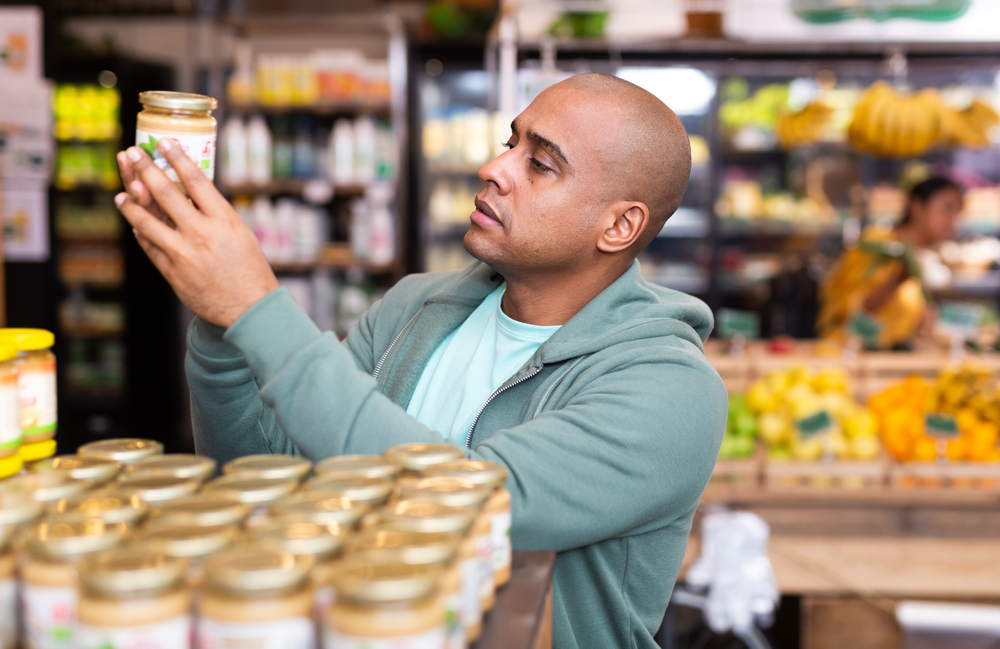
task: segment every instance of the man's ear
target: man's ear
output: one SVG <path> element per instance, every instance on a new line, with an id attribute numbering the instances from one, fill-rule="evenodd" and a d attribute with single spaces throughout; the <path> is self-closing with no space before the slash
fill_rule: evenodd
<path id="1" fill-rule="evenodd" d="M 610 227 L 605 230 L 598 241 L 598 249 L 607 253 L 615 253 L 630 248 L 641 238 L 643 233 L 649 225 L 649 211 L 645 203 L 632 201 L 621 201 L 612 206 L 609 212 Z"/>

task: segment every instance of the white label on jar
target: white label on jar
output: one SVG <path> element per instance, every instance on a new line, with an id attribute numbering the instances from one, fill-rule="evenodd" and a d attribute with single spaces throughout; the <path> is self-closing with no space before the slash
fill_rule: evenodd
<path id="1" fill-rule="evenodd" d="M 316 617 L 321 625 L 325 625 L 330 610 L 336 598 L 335 589 L 331 586 L 325 586 L 315 589 L 313 597 L 313 603 Z"/>
<path id="2" fill-rule="evenodd" d="M 480 598 L 480 563 L 477 557 L 472 557 L 462 562 L 460 567 L 461 573 L 461 590 L 463 603 L 462 616 L 463 625 L 467 628 L 482 623 L 482 614 Z"/>
<path id="3" fill-rule="evenodd" d="M 442 625 L 424 632 L 404 636 L 390 637 L 365 637 L 350 635 L 328 628 L 325 635 L 324 649 L 442 649 L 445 645 L 445 631 Z"/>
<path id="4" fill-rule="evenodd" d="M 480 597 L 486 599 L 491 598 L 495 590 L 495 582 L 493 568 L 493 551 L 491 534 L 485 534 L 476 539 L 476 551 L 480 564 Z"/>
<path id="5" fill-rule="evenodd" d="M 22 436 L 29 437 L 50 433 L 56 429 L 57 416 L 56 387 L 56 367 L 55 360 L 44 360 L 18 363 L 18 376 L 17 383 L 20 409 Z"/>
<path id="6" fill-rule="evenodd" d="M 81 624 L 77 627 L 76 640 L 76 649 L 189 649 L 191 637 L 191 621 L 189 616 L 185 615 L 162 622 L 125 627 L 97 627 Z"/>
<path id="7" fill-rule="evenodd" d="M 446 638 L 444 647 L 447 649 L 466 649 L 466 639 L 465 628 L 461 620 L 461 614 L 463 602 L 461 589 L 454 593 L 443 598 L 444 612 L 445 612 L 444 623 Z"/>
<path id="8" fill-rule="evenodd" d="M 511 511 L 507 510 L 493 515 L 491 519 L 491 533 L 493 550 L 492 561 L 493 570 L 496 571 L 503 569 L 511 565 L 512 550 L 510 534 L 512 523 Z"/>
<path id="9" fill-rule="evenodd" d="M 0 583 L 0 647 L 6 648 L 15 647 L 17 626 L 17 595 L 16 584 L 13 579 L 2 579 Z"/>
<path id="10" fill-rule="evenodd" d="M 24 583 L 22 590 L 22 614 L 27 647 L 34 649 L 72 649 L 75 645 L 74 634 L 77 618 L 77 590 L 71 587 L 39 587 Z"/>
<path id="11" fill-rule="evenodd" d="M 162 170 L 169 179 L 175 182 L 179 181 L 177 174 L 156 147 L 158 140 L 163 137 L 169 137 L 175 141 L 187 155 L 205 174 L 208 179 L 214 179 L 215 163 L 216 133 L 196 134 L 159 134 L 137 129 L 136 134 L 136 144 L 152 157 L 156 165 Z"/>
<path id="12" fill-rule="evenodd" d="M 10 450 L 18 448 L 22 439 L 21 427 L 20 404 L 19 404 L 16 374 L 10 373 L 0 379 L 0 450 Z"/>
<path id="13" fill-rule="evenodd" d="M 250 620 L 238 622 L 222 621 L 201 617 L 199 621 L 198 637 L 200 645 L 199 649 L 315 649 L 315 627 L 313 621 L 306 617 L 296 617 L 264 622 L 257 622 Z"/>

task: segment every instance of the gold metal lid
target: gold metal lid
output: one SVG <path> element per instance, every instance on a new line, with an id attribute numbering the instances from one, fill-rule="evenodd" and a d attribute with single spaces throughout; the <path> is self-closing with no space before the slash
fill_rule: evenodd
<path id="1" fill-rule="evenodd" d="M 74 455 L 60 455 L 38 461 L 30 468 L 33 473 L 59 473 L 76 480 L 90 480 L 97 484 L 102 484 L 113 480 L 118 474 L 121 468 L 117 462 L 103 458 Z"/>
<path id="2" fill-rule="evenodd" d="M 457 556 L 461 538 L 454 534 L 405 532 L 381 527 L 365 529 L 350 540 L 350 551 L 367 557 L 367 553 L 383 553 L 371 555 L 375 557 L 392 557 L 395 562 L 419 565 L 424 564 L 446 564 L 454 560 Z M 382 562 L 388 560 L 378 559 Z"/>
<path id="3" fill-rule="evenodd" d="M 322 476 L 309 481 L 306 486 L 307 491 L 320 491 L 344 498 L 371 508 L 385 504 L 392 492 L 393 486 L 391 482 L 383 479 L 358 477 L 354 478 L 341 478 L 326 476 Z"/>
<path id="4" fill-rule="evenodd" d="M 464 452 L 457 447 L 445 444 L 410 443 L 394 446 L 385 451 L 383 457 L 388 461 L 397 464 L 410 471 L 421 472 L 432 466 L 465 458 Z"/>
<path id="5" fill-rule="evenodd" d="M 163 445 L 157 441 L 144 439 L 129 438 L 103 440 L 82 445 L 78 450 L 80 456 L 104 458 L 125 464 L 130 464 L 144 457 L 163 454 Z"/>
<path id="6" fill-rule="evenodd" d="M 196 493 L 200 486 L 196 480 L 160 475 L 149 475 L 144 473 L 124 475 L 118 482 L 116 488 L 123 493 L 129 495 L 134 495 L 147 504 L 153 504 L 175 500 Z"/>
<path id="7" fill-rule="evenodd" d="M 85 589 L 103 595 L 118 597 L 142 593 L 158 592 L 173 588 L 181 583 L 186 566 L 184 561 L 161 552 L 152 551 L 144 548 L 130 547 L 103 552 L 84 561 L 80 570 L 80 579 Z"/>
<path id="8" fill-rule="evenodd" d="M 218 103 L 216 99 L 205 95 L 170 91 L 145 91 L 139 93 L 139 102 L 146 106 L 178 110 L 207 111 L 217 109 Z"/>
<path id="9" fill-rule="evenodd" d="M 429 567 L 387 562 L 379 563 L 372 562 L 370 557 L 351 557 L 345 560 L 345 565 L 332 575 L 332 582 L 338 599 L 343 599 L 359 605 L 378 606 L 378 605 L 421 600 L 433 596 L 436 592 L 440 571 Z"/>
<path id="10" fill-rule="evenodd" d="M 126 474 L 131 475 L 143 474 L 148 475 L 164 475 L 178 478 L 193 479 L 203 483 L 214 475 L 217 464 L 212 458 L 191 454 L 167 454 L 143 458 L 126 467 Z"/>
<path id="11" fill-rule="evenodd" d="M 402 469 L 400 465 L 386 461 L 383 457 L 374 455 L 342 455 L 327 458 L 316 464 L 314 471 L 317 477 L 328 476 L 332 479 L 360 478 L 379 478 L 391 481 L 396 479 Z"/>
<path id="12" fill-rule="evenodd" d="M 206 491 L 224 496 L 252 507 L 267 506 L 297 490 L 299 484 L 293 480 L 269 479 L 246 477 L 241 474 L 230 474 L 221 476 L 209 482 L 205 486 Z"/>
<path id="13" fill-rule="evenodd" d="M 455 507 L 466 507 L 479 508 L 485 503 L 493 492 L 492 488 L 485 486 L 478 486 L 462 478 L 446 476 L 436 476 L 422 479 L 400 486 L 399 492 L 401 499 L 427 501 Z"/>
<path id="14" fill-rule="evenodd" d="M 32 498 L 30 493 L 18 491 L 0 492 L 0 529 L 9 528 L 36 520 L 42 515 L 43 505 Z"/>
<path id="15" fill-rule="evenodd" d="M 487 486 L 493 489 L 500 487 L 504 484 L 509 474 L 506 468 L 497 463 L 467 459 L 436 465 L 429 468 L 422 474 L 428 477 L 433 476 L 448 476 L 462 478 L 474 484 Z"/>
<path id="16" fill-rule="evenodd" d="M 156 505 L 150 512 L 151 519 L 183 526 L 203 526 L 210 527 L 232 525 L 241 525 L 250 513 L 250 509 L 247 505 L 217 493 L 201 493 Z"/>
<path id="17" fill-rule="evenodd" d="M 295 480 L 302 481 L 312 468 L 311 462 L 302 458 L 290 455 L 259 454 L 246 456 L 234 459 L 223 466 L 223 474 L 238 474 L 249 478 Z"/>
<path id="18" fill-rule="evenodd" d="M 308 491 L 294 494 L 277 502 L 271 506 L 271 515 L 276 518 L 287 520 L 309 521 L 321 525 L 334 523 L 347 528 L 354 528 L 367 510 L 366 506 L 323 491 Z"/>
<path id="19" fill-rule="evenodd" d="M 219 552 L 205 563 L 205 579 L 210 586 L 220 590 L 245 596 L 266 595 L 279 591 L 286 591 L 299 589 L 305 585 L 307 576 L 314 563 L 311 557 L 305 556 L 297 557 L 289 552 L 277 552 L 254 544 Z"/>
<path id="20" fill-rule="evenodd" d="M 84 493 L 92 487 L 93 483 L 88 480 L 76 480 L 60 473 L 29 473 L 16 476 L 0 482 L 0 491 L 9 492 L 17 491 L 30 494 L 33 499 L 41 503 L 49 503 Z"/>
<path id="21" fill-rule="evenodd" d="M 273 520 L 252 531 L 252 540 L 261 546 L 275 551 L 292 553 L 297 556 L 306 555 L 314 556 L 318 560 L 326 560 L 336 555 L 342 547 L 344 540 L 340 526 L 335 523 L 324 525 L 304 521 L 282 520 Z"/>
<path id="22" fill-rule="evenodd" d="M 33 554 L 49 559 L 60 560 L 74 560 L 85 555 L 112 549 L 122 541 L 126 530 L 122 524 L 108 525 L 98 519 L 71 517 L 58 517 L 36 524 L 31 530 L 28 545 Z"/>
<path id="23" fill-rule="evenodd" d="M 381 522 L 384 527 L 400 531 L 448 533 L 464 535 L 472 525 L 476 513 L 468 508 L 446 506 L 434 502 L 403 500 L 395 503 L 381 512 Z"/>
<path id="24" fill-rule="evenodd" d="M 127 525 L 134 525 L 146 512 L 146 504 L 137 496 L 112 490 L 103 490 L 95 492 L 87 493 L 57 501 L 52 509 L 55 514 L 74 515 L 86 518 L 96 518 L 107 524 L 123 523 Z"/>
<path id="25" fill-rule="evenodd" d="M 221 551 L 233 545 L 240 538 L 241 532 L 236 526 L 230 525 L 212 527 L 193 525 L 175 525 L 168 521 L 155 520 L 150 522 L 143 530 L 136 542 L 137 545 L 178 558 L 203 558 Z"/>

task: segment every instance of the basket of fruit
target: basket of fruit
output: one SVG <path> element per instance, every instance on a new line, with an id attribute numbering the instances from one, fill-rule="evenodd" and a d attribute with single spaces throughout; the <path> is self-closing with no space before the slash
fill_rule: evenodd
<path id="1" fill-rule="evenodd" d="M 747 405 L 745 398 L 741 395 L 730 395 L 726 428 L 720 448 L 719 457 L 711 477 L 711 482 L 733 484 L 745 487 L 758 487 L 761 479 L 761 457 L 757 443 L 758 425 L 757 417 Z"/>

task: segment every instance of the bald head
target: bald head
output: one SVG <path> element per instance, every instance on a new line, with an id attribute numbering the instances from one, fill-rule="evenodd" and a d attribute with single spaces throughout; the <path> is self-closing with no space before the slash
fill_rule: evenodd
<path id="1" fill-rule="evenodd" d="M 650 223 L 636 244 L 637 250 L 646 246 L 659 232 L 668 218 L 677 210 L 685 192 L 691 168 L 690 144 L 686 131 L 675 113 L 651 93 L 625 80 L 602 74 L 582 74 L 571 77 L 551 88 L 569 89 L 591 96 L 594 101 L 607 105 L 608 120 L 603 127 L 614 129 L 604 160 L 608 181 L 603 190 L 608 200 L 619 199 L 644 202 L 649 210 Z"/>

